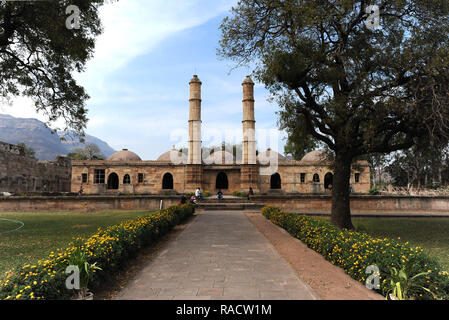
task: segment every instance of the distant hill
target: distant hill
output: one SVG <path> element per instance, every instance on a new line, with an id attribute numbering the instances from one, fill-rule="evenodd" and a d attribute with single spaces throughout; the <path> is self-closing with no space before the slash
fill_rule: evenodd
<path id="1" fill-rule="evenodd" d="M 31 147 L 35 150 L 37 158 L 42 161 L 54 160 L 59 155 L 65 155 L 72 151 L 78 147 L 83 147 L 83 144 L 79 142 L 79 139 L 74 139 L 73 134 L 68 135 L 65 141 L 61 141 L 60 136 L 64 136 L 68 133 L 63 132 L 53 133 L 50 129 L 46 127 L 44 123 L 36 119 L 26 118 L 16 118 L 9 115 L 0 114 L 0 141 L 13 144 L 17 144 L 22 142 Z M 86 135 L 85 140 L 85 144 L 92 143 L 97 145 L 105 156 L 108 157 L 115 152 L 107 143 L 93 136 Z"/>
<path id="2" fill-rule="evenodd" d="M 87 144 L 93 144 L 97 145 L 100 149 L 102 154 L 106 156 L 106 158 L 116 152 L 116 151 L 109 146 L 106 142 L 96 137 L 86 134 L 84 138 L 84 143 L 79 142 L 79 139 L 74 139 L 74 135 L 71 133 L 63 132 L 59 131 L 57 134 L 61 137 L 65 137 L 65 140 L 62 140 L 61 142 L 67 150 L 67 153 L 73 152 L 75 148 L 83 148 Z"/>

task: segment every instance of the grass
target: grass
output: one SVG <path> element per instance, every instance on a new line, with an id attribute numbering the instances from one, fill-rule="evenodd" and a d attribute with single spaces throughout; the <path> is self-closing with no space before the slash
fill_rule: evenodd
<path id="1" fill-rule="evenodd" d="M 423 248 L 427 254 L 436 257 L 439 261 L 443 270 L 449 271 L 449 218 L 401 218 L 361 217 L 353 217 L 352 221 L 357 231 L 363 231 L 368 233 L 373 236 L 391 238 L 395 239 L 400 238 L 399 241 L 408 242 L 413 246 L 419 246 Z M 328 217 L 322 219 L 331 220 Z"/>
<path id="2" fill-rule="evenodd" d="M 63 248 L 76 237 L 81 237 L 86 238 L 95 233 L 99 227 L 103 227 L 120 223 L 121 221 L 130 219 L 150 213 L 150 211 L 139 211 L 133 210 L 127 211 L 122 210 L 118 211 L 109 211 L 87 212 L 83 211 L 59 212 L 0 212 L 0 278 L 4 278 L 6 271 L 12 271 L 18 266 L 32 263 L 47 256 L 52 251 L 58 248 Z M 4 232 L 18 228 L 22 224 L 5 220 L 4 219 L 14 220 L 22 222 L 24 226 L 16 231 L 8 233 Z"/>

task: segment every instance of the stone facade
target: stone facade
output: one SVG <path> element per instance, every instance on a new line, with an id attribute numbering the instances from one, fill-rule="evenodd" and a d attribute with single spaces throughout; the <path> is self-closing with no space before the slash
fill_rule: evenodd
<path id="1" fill-rule="evenodd" d="M 23 148 L 0 141 L 0 192 L 21 193 L 46 192 L 70 192 L 72 176 L 71 171 L 71 160 L 65 157 L 57 157 L 55 161 L 47 162 L 39 162 L 31 158 L 25 157 Z"/>
<path id="2" fill-rule="evenodd" d="M 72 192 L 77 192 L 82 187 L 84 192 L 89 194 L 124 193 L 155 194 L 184 193 L 193 192 L 197 188 L 215 193 L 219 190 L 226 194 L 230 194 L 234 191 L 248 191 L 250 187 L 257 193 L 290 193 L 313 194 L 331 193 L 332 183 L 332 171 L 322 152 L 314 151 L 308 154 L 300 161 L 289 161 L 279 154 L 269 149 L 256 157 L 254 102 L 254 84 L 248 76 L 243 82 L 243 118 L 242 123 L 243 135 L 241 160 L 237 162 L 233 155 L 224 151 L 217 151 L 209 157 L 201 158 L 201 80 L 195 75 L 190 82 L 189 115 L 188 123 L 189 127 L 188 152 L 183 154 L 174 149 L 163 154 L 155 161 L 142 161 L 138 155 L 125 149 L 113 155 L 106 161 L 72 161 Z M 355 193 L 368 193 L 370 186 L 370 169 L 367 161 L 357 162 L 357 169 L 351 174 L 351 190 Z"/>

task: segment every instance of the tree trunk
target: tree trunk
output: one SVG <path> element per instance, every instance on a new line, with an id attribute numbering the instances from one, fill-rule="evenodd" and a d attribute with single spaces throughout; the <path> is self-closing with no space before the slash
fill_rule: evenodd
<path id="1" fill-rule="evenodd" d="M 350 205 L 350 179 L 352 158 L 344 154 L 342 155 L 336 154 L 334 175 L 333 179 L 332 198 L 331 223 L 342 229 L 353 229 L 354 227 L 351 220 Z"/>

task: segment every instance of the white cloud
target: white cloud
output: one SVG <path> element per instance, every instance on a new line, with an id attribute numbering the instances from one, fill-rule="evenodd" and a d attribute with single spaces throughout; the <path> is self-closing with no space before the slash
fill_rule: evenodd
<path id="1" fill-rule="evenodd" d="M 100 17 L 105 31 L 97 38 L 94 58 L 88 63 L 87 72 L 79 76 L 83 79 L 88 79 L 93 76 L 100 76 L 124 66 L 128 62 L 138 56 L 147 52 L 159 44 L 163 40 L 180 31 L 200 25 L 224 12 L 229 10 L 236 1 L 222 0 L 192 0 L 188 1 L 170 0 L 129 0 L 105 5 L 100 9 Z M 97 82 L 100 88 L 105 84 Z"/>
<path id="2" fill-rule="evenodd" d="M 186 0 L 182 1 L 176 0 L 126 0 L 103 5 L 100 10 L 100 18 L 105 31 L 97 38 L 94 56 L 87 64 L 85 73 L 75 75 L 81 85 L 87 88 L 90 95 L 89 105 L 105 103 L 111 90 L 107 80 L 107 74 L 119 69 L 138 56 L 147 53 L 157 46 L 160 42 L 180 31 L 200 25 L 217 16 L 229 10 L 238 0 Z M 30 99 L 26 98 L 15 98 L 12 102 L 12 106 L 0 106 L 0 112 L 17 117 L 36 118 L 42 121 L 47 121 L 45 115 L 36 112 Z M 103 120 L 93 118 L 89 125 L 98 127 L 103 124 Z M 63 121 L 58 121 L 54 126 L 63 127 Z M 131 95 L 125 96 L 124 100 L 132 101 Z M 160 95 L 159 99 L 168 99 L 168 95 Z M 144 99 L 148 98 L 138 97 L 134 99 Z"/>

